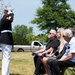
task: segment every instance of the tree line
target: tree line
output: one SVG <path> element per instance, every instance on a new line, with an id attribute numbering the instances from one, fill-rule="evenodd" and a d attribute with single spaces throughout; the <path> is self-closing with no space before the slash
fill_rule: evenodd
<path id="1" fill-rule="evenodd" d="M 13 29 L 13 34 L 12 32 L 13 36 L 13 43 L 17 45 L 30 45 L 33 40 L 34 42 L 34 40 L 47 42 L 47 38 L 48 40 L 47 35 L 48 34 L 44 34 L 34 35 L 33 28 L 34 27 L 28 27 L 25 25 L 16 25 Z"/>

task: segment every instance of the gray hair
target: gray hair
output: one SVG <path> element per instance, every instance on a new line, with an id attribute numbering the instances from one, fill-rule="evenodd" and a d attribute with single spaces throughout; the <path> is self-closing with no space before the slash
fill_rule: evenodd
<path id="1" fill-rule="evenodd" d="M 56 34 L 56 30 L 55 29 L 51 29 L 50 32 L 54 34 L 55 36 Z"/>
<path id="2" fill-rule="evenodd" d="M 71 29 L 65 29 L 63 33 L 63 35 L 69 38 L 70 38 L 74 35 L 73 34 Z"/>

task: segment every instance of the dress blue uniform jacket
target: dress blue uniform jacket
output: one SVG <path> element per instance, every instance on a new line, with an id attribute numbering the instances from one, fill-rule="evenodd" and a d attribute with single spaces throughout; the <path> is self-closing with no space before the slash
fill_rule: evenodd
<path id="1" fill-rule="evenodd" d="M 2 44 L 6 44 L 13 45 L 13 42 L 12 33 L 8 32 L 3 32 L 2 34 L 1 31 L 7 30 L 12 31 L 12 26 L 13 18 L 14 14 L 12 13 L 10 13 L 9 16 L 11 16 L 11 19 L 9 20 L 6 18 L 9 17 L 4 15 L 0 21 L 0 33 L 1 33 L 0 36 L 0 43 Z"/>

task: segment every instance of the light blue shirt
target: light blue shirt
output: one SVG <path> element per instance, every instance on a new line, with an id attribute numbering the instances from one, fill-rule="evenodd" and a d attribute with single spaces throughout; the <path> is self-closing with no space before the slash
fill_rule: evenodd
<path id="1" fill-rule="evenodd" d="M 66 56 L 71 53 L 74 53 L 73 57 L 70 59 L 70 61 L 75 62 L 75 37 L 72 37 L 70 41 L 67 45 L 66 47 L 66 51 L 64 55 Z"/>

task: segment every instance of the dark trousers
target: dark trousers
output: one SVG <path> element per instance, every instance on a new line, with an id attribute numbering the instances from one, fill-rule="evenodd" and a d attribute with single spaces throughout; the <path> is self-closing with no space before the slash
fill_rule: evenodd
<path id="1" fill-rule="evenodd" d="M 69 67 L 73 67 L 75 64 L 74 62 L 70 61 L 62 61 L 52 60 L 53 59 L 47 61 L 48 72 L 48 75 L 61 75 L 60 69 L 61 70 L 62 68 Z"/>
<path id="2" fill-rule="evenodd" d="M 34 73 L 36 74 L 40 74 L 42 71 L 43 65 L 41 59 L 41 57 L 37 56 L 35 56 L 34 59 L 35 70 Z"/>

